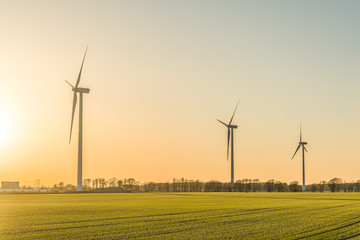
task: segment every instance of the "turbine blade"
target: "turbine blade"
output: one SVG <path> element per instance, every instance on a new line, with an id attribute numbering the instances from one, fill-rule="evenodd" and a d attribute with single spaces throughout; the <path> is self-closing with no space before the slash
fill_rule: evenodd
<path id="1" fill-rule="evenodd" d="M 78 77 L 75 87 L 76 90 L 78 86 L 80 81 L 82 70 L 83 66 L 87 51 L 88 47 L 87 47 L 85 52 L 81 66 Z"/>
<path id="2" fill-rule="evenodd" d="M 299 144 L 292 158 L 291 157 L 291 161 L 295 156 L 301 145 Z"/>
<path id="3" fill-rule="evenodd" d="M 304 145 L 303 146 L 305 151 L 308 152 L 308 151 Z"/>
<path id="4" fill-rule="evenodd" d="M 227 144 L 227 160 L 228 162 L 229 150 L 230 136 L 230 129 L 228 128 Z"/>
<path id="5" fill-rule="evenodd" d="M 238 102 L 232 116 L 230 121 L 228 125 L 231 125 L 233 118 L 238 106 L 239 102 L 238 100 Z"/>
<path id="6" fill-rule="evenodd" d="M 72 110 L 72 114 L 71 125 L 70 132 L 69 145 L 71 141 L 72 130 L 74 117 L 74 115 L 75 111 L 77 102 L 77 95 L 75 91 L 74 90 L 73 105 Z"/>
<path id="7" fill-rule="evenodd" d="M 218 121 L 223 124 L 227 127 L 228 127 L 228 125 L 221 121 L 217 119 L 217 121 Z"/>
<path id="8" fill-rule="evenodd" d="M 66 80 L 64 81 L 69 84 L 73 89 L 75 87 Z"/>

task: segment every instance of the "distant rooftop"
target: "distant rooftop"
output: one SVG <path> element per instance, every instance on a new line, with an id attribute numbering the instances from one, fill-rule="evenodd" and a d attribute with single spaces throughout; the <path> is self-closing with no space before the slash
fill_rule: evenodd
<path id="1" fill-rule="evenodd" d="M 18 182 L 2 181 L 1 184 L 1 188 L 4 189 L 19 189 L 19 182 Z"/>

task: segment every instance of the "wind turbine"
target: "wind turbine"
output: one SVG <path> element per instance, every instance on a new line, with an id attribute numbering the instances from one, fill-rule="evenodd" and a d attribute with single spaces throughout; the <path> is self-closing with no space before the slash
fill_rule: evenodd
<path id="1" fill-rule="evenodd" d="M 302 191 L 305 192 L 305 153 L 304 151 L 308 152 L 305 146 L 306 144 L 307 146 L 307 142 L 303 142 L 302 139 L 302 124 L 300 124 L 300 141 L 298 146 L 291 160 L 294 158 L 297 152 L 302 145 L 302 168 L 303 180 Z"/>
<path id="2" fill-rule="evenodd" d="M 83 66 L 87 51 L 87 47 L 83 58 L 83 59 L 78 77 L 75 86 L 74 86 L 67 81 L 65 80 L 72 88 L 73 93 L 74 91 L 73 99 L 72 114 L 70 132 L 69 144 L 70 144 L 74 117 L 77 101 L 77 93 L 81 94 L 80 95 L 80 101 L 79 106 L 80 104 L 79 115 L 79 126 L 78 147 L 78 164 L 77 185 L 77 191 L 82 191 L 82 130 L 83 108 L 83 94 L 85 93 L 89 93 L 90 89 L 86 88 L 82 88 L 78 87 L 79 85 Z"/>
<path id="3" fill-rule="evenodd" d="M 228 159 L 229 155 L 229 151 L 230 139 L 231 141 L 231 190 L 234 191 L 234 144 L 233 133 L 233 129 L 235 129 L 239 126 L 235 125 L 233 125 L 231 124 L 235 113 L 237 109 L 239 102 L 238 102 L 231 118 L 229 123 L 227 124 L 223 122 L 218 119 L 216 120 L 218 121 L 227 127 L 228 132 L 227 137 L 227 161 Z M 231 135 L 231 139 L 230 137 Z"/>

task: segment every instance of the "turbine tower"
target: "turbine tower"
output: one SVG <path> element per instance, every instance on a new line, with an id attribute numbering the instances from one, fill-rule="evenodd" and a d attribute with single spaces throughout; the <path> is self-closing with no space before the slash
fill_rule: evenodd
<path id="1" fill-rule="evenodd" d="M 228 159 L 229 155 L 229 151 L 230 139 L 231 141 L 231 191 L 234 191 L 234 145 L 233 130 L 237 128 L 238 127 L 237 125 L 233 125 L 231 124 L 235 113 L 237 109 L 239 102 L 238 102 L 231 118 L 229 123 L 227 124 L 223 122 L 218 119 L 216 120 L 218 121 L 227 127 L 227 133 L 228 131 L 227 138 L 227 161 Z"/>
<path id="2" fill-rule="evenodd" d="M 303 178 L 302 191 L 305 192 L 305 153 L 304 151 L 308 152 L 305 146 L 306 144 L 307 146 L 307 142 L 303 142 L 302 139 L 302 124 L 300 124 L 300 141 L 298 146 L 291 160 L 294 158 L 297 152 L 302 145 L 302 170 Z"/>
<path id="3" fill-rule="evenodd" d="M 87 51 L 87 47 L 83 58 L 83 59 L 78 77 L 75 86 L 71 85 L 68 81 L 64 80 L 72 87 L 72 91 L 74 92 L 73 99 L 72 114 L 70 132 L 69 144 L 70 144 L 74 117 L 77 101 L 77 94 L 78 92 L 80 96 L 79 111 L 79 126 L 78 147 L 78 164 L 77 185 L 77 191 L 82 191 L 82 130 L 83 108 L 83 94 L 85 93 L 89 93 L 90 89 L 86 88 L 80 88 L 79 85 L 83 66 Z"/>

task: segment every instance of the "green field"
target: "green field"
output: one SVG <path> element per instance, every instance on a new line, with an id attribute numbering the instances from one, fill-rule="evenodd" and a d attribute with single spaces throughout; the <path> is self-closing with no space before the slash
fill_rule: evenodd
<path id="1" fill-rule="evenodd" d="M 301 239 L 305 238 L 316 239 L 335 239 L 360 238 L 360 194 L 352 193 L 135 193 L 125 194 L 0 194 L 0 239 L 142 239 L 231 239 Z"/>

